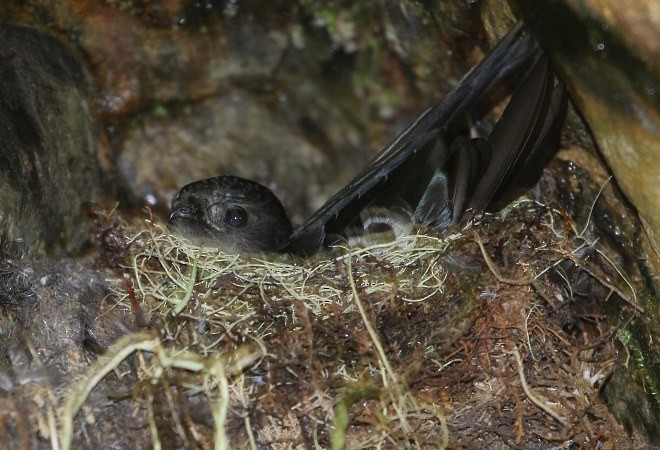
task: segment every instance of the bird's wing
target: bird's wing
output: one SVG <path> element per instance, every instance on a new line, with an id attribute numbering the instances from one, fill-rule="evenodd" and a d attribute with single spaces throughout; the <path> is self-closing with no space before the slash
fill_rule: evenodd
<path id="1" fill-rule="evenodd" d="M 514 92 L 502 115 L 487 138 L 487 144 L 492 155 L 491 162 L 479 178 L 469 203 L 469 207 L 475 210 L 484 210 L 498 203 L 508 194 L 512 187 L 527 186 L 537 181 L 543 168 L 554 154 L 560 135 L 559 131 L 564 120 L 567 106 L 567 99 L 564 86 L 561 82 L 555 86 L 554 77 L 547 56 L 540 51 L 531 67 Z"/>
<path id="2" fill-rule="evenodd" d="M 321 246 L 327 234 L 340 233 L 378 196 L 397 188 L 403 178 L 413 175 L 415 165 L 426 160 L 432 151 L 446 151 L 436 145 L 437 137 L 452 134 L 468 110 L 508 75 L 517 71 L 535 55 L 539 49 L 535 40 L 528 34 L 524 34 L 522 24 L 518 23 L 480 63 L 468 72 L 440 103 L 426 111 L 390 144 L 382 150 L 358 176 L 333 196 L 301 226 L 295 230 L 290 239 L 288 251 L 302 255 L 314 254 Z"/>

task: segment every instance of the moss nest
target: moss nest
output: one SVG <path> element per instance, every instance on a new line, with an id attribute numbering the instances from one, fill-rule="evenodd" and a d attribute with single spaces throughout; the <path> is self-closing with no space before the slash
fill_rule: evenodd
<path id="1" fill-rule="evenodd" d="M 621 448 L 645 445 L 644 437 L 621 427 L 599 394 L 616 369 L 636 360 L 624 342 L 629 321 L 643 311 L 623 273 L 559 211 L 531 201 L 520 201 L 497 215 L 474 216 L 440 236 L 418 233 L 392 242 L 351 249 L 340 246 L 306 260 L 287 255 L 241 257 L 210 248 L 192 246 L 150 220 L 133 230 L 111 212 L 99 236 L 107 251 L 96 262 L 114 267 L 106 272 L 107 296 L 93 317 L 94 328 L 88 339 L 102 347 L 99 356 L 68 358 L 75 367 L 63 381 L 16 383 L 12 397 L 3 397 L 3 428 L 17 446 L 35 447 L 35 432 L 42 446 L 89 448 L 108 443 L 139 448 L 499 448 L 503 447 L 541 448 L 573 442 L 584 447 Z M 604 314 L 603 304 L 619 313 Z"/>
<path id="2" fill-rule="evenodd" d="M 597 394 L 624 356 L 616 328 L 600 316 L 575 309 L 575 286 L 588 284 L 593 303 L 609 298 L 632 317 L 640 308 L 624 288 L 612 290 L 612 283 L 599 278 L 583 253 L 597 253 L 559 212 L 528 201 L 518 203 L 497 216 L 475 217 L 441 238 L 420 233 L 393 242 L 354 249 L 340 247 L 308 260 L 288 256 L 240 257 L 209 248 L 195 247 L 149 222 L 148 229 L 124 236 L 129 249 L 120 277 L 113 281 L 112 307 L 133 320 L 135 332 L 122 338 L 68 391 L 61 438 L 66 442 L 95 390 L 105 391 L 106 409 L 123 403 L 135 425 L 131 433 L 146 434 L 156 447 L 230 448 L 371 448 L 484 446 L 543 447 L 554 442 L 574 442 L 587 446 L 623 447 L 635 442 L 613 418 Z M 122 385 L 122 395 L 107 397 L 109 383 Z"/>

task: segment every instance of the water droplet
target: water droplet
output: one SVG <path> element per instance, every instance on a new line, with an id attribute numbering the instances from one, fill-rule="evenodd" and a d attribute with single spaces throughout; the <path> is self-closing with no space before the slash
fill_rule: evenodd
<path id="1" fill-rule="evenodd" d="M 645 84 L 644 87 L 644 91 L 646 95 L 651 97 L 655 95 L 657 91 L 655 86 L 647 84 Z"/>
<path id="2" fill-rule="evenodd" d="M 225 5 L 223 12 L 226 17 L 235 17 L 238 12 L 239 7 L 238 2 L 238 0 L 228 0 L 226 4 Z"/>
<path id="3" fill-rule="evenodd" d="M 607 59 L 606 45 L 604 42 L 600 41 L 595 43 L 593 47 L 594 51 L 598 52 L 600 57 L 603 59 Z"/>
<path id="4" fill-rule="evenodd" d="M 147 204 L 151 206 L 155 206 L 158 202 L 156 197 L 154 194 L 150 193 L 144 196 L 144 199 Z"/>

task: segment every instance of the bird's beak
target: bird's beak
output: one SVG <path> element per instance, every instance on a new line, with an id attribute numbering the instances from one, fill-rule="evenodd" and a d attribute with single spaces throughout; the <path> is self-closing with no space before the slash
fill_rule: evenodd
<path id="1" fill-rule="evenodd" d="M 171 213 L 169 217 L 169 221 L 171 221 L 175 219 L 184 218 L 190 218 L 192 215 L 192 210 L 189 208 L 175 208 Z"/>

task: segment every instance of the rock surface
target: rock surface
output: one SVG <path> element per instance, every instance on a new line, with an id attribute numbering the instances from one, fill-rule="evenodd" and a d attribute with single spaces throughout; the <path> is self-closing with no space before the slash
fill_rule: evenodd
<path id="1" fill-rule="evenodd" d="M 100 193 L 100 173 L 97 161 L 94 123 L 88 102 L 89 86 L 85 73 L 76 56 L 57 40 L 35 30 L 7 25 L 0 25 L 0 139 L 0 220 L 5 222 L 12 236 L 24 239 L 34 252 L 62 250 L 72 251 L 79 249 L 89 238 L 90 226 L 84 219 L 86 205 Z"/>
<path id="2" fill-rule="evenodd" d="M 551 50 L 557 59 L 562 78 L 569 88 L 572 100 L 586 120 L 598 147 L 621 188 L 637 209 L 654 250 L 648 252 L 659 270 L 658 253 L 660 249 L 660 172 L 656 169 L 660 152 L 660 52 L 658 45 L 660 38 L 660 5 L 656 2 L 603 1 L 546 2 L 539 6 L 538 2 L 518 1 L 522 11 L 530 18 L 530 24 L 544 44 Z M 535 16 L 544 18 L 536 21 Z"/>

